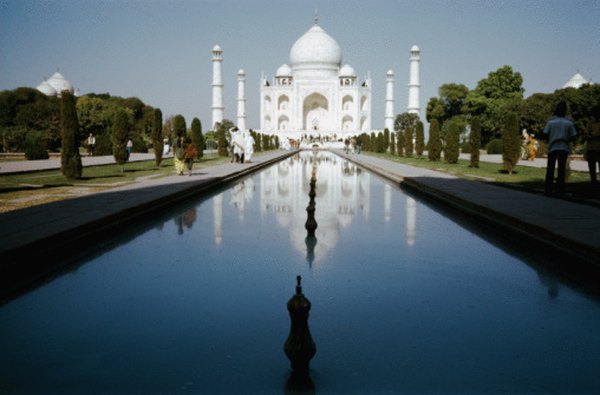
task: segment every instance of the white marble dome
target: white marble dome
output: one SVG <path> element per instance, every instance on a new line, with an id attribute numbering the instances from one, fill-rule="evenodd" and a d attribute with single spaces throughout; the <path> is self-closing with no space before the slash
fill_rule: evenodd
<path id="1" fill-rule="evenodd" d="M 48 80 L 46 82 L 54 88 L 56 92 L 60 95 L 61 92 L 65 91 L 65 90 L 70 92 L 73 93 L 73 87 L 69 81 L 64 78 L 59 72 L 55 72 L 52 77 Z"/>
<path id="2" fill-rule="evenodd" d="M 277 70 L 276 75 L 277 77 L 292 76 L 292 69 L 286 64 L 282 64 Z"/>
<path id="3" fill-rule="evenodd" d="M 40 85 L 38 85 L 36 89 L 42 93 L 47 96 L 56 96 L 57 92 L 47 81 L 43 81 Z"/>
<path id="4" fill-rule="evenodd" d="M 578 88 L 585 84 L 589 83 L 589 81 L 584 78 L 578 71 L 570 80 L 563 85 L 563 88 Z"/>
<path id="5" fill-rule="evenodd" d="M 290 62 L 293 67 L 300 66 L 304 64 L 321 65 L 329 68 L 332 66 L 339 68 L 341 64 L 342 56 L 341 48 L 337 42 L 323 29 L 319 26 L 315 24 L 294 43 L 290 52 Z"/>
<path id="6" fill-rule="evenodd" d="M 350 65 L 346 64 L 340 69 L 339 74 L 339 76 L 342 77 L 356 77 L 356 73 L 355 71 Z"/>

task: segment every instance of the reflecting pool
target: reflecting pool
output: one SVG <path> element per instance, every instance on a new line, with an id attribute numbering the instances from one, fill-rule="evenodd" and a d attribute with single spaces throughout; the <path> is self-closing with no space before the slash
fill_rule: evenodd
<path id="1" fill-rule="evenodd" d="M 309 324 L 318 350 L 310 366 L 315 393 L 399 393 L 432 392 L 479 393 L 502 392 L 539 393 L 600 393 L 600 305 L 598 297 L 576 288 L 544 270 L 540 266 L 490 242 L 490 238 L 409 195 L 392 184 L 330 153 L 303 152 L 208 196 L 164 212 L 103 245 L 75 269 L 0 307 L 0 393 L 76 394 L 179 393 L 286 393 L 290 366 L 282 348 L 291 326 L 285 304 L 295 291 L 296 275 L 301 275 L 304 293 L 312 303 Z M 316 241 L 305 238 L 309 185 L 313 170 L 316 177 Z"/>

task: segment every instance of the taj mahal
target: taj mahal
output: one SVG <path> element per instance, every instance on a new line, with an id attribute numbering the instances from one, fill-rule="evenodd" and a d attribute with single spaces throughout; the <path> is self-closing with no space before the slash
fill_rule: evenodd
<path id="1" fill-rule="evenodd" d="M 353 67 L 342 63 L 342 48 L 319 24 L 316 15 L 313 25 L 292 44 L 288 63 L 283 63 L 276 71 L 272 80 L 263 72 L 260 78 L 260 132 L 298 140 L 303 136 L 317 136 L 337 139 L 372 131 L 372 79 L 368 72 L 364 78 L 359 78 Z M 223 121 L 224 112 L 221 67 L 223 60 L 223 50 L 216 44 L 212 50 L 213 73 L 212 90 L 212 125 Z M 410 49 L 410 72 L 408 88 L 408 103 L 407 112 L 420 115 L 419 94 L 419 73 L 420 51 L 416 45 Z M 385 120 L 385 127 L 392 131 L 395 117 L 393 89 L 394 79 L 393 71 L 389 70 L 386 75 Z M 237 117 L 236 122 L 238 129 L 246 130 L 245 89 L 245 72 L 240 68 L 238 75 Z"/>

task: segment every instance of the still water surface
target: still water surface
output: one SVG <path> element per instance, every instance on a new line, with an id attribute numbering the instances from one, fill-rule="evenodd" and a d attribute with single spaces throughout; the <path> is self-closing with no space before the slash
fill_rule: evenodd
<path id="1" fill-rule="evenodd" d="M 598 298 L 574 288 L 530 262 L 522 260 L 387 182 L 329 153 L 304 153 L 277 164 L 208 197 L 172 209 L 130 231 L 117 242 L 104 246 L 76 269 L 0 308 L 0 393 L 163 393 L 284 393 L 290 367 L 282 349 L 290 328 L 286 302 L 293 295 L 296 275 L 302 275 L 304 294 L 313 302 L 309 322 L 317 348 L 311 375 L 316 393 L 518 392 L 525 393 L 600 393 L 600 304 Z M 305 224 L 312 165 L 316 165 L 316 246 L 307 248 Z"/>

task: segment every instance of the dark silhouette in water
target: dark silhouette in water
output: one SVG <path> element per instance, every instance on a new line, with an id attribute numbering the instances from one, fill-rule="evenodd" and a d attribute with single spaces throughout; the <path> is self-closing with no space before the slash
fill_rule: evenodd
<path id="1" fill-rule="evenodd" d="M 309 330 L 308 323 L 308 317 L 311 306 L 311 302 L 302 294 L 301 280 L 301 276 L 297 276 L 297 281 L 296 292 L 288 302 L 287 305 L 291 320 L 291 327 L 289 335 L 285 343 L 284 348 L 285 354 L 291 360 L 292 375 L 291 380 L 295 382 L 306 381 L 309 376 L 309 363 L 316 352 L 316 347 Z"/>

